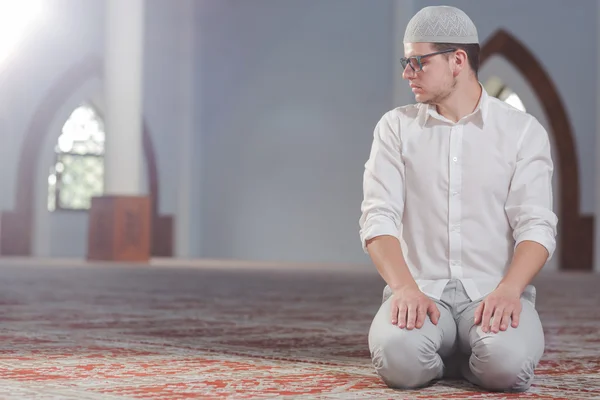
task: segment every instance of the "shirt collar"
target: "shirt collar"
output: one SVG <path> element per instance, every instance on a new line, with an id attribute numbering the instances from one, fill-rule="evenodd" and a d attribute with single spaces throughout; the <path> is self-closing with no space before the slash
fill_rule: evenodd
<path id="1" fill-rule="evenodd" d="M 477 117 L 478 122 L 483 126 L 487 118 L 489 105 L 489 95 L 481 83 L 479 83 L 482 91 L 479 101 L 474 111 L 470 114 L 464 117 L 461 121 Z M 421 127 L 424 128 L 430 116 L 431 117 L 446 122 L 452 122 L 438 113 L 435 106 L 430 104 L 422 104 L 420 108 L 420 115 Z"/>

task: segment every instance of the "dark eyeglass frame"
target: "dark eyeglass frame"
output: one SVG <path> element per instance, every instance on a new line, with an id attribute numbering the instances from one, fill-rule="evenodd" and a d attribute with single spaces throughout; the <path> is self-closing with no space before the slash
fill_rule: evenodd
<path id="1" fill-rule="evenodd" d="M 458 49 L 448 49 L 444 50 L 427 54 L 418 56 L 406 57 L 401 58 L 400 61 L 404 71 L 407 65 L 411 67 L 414 72 L 418 72 L 422 71 L 423 67 L 421 61 L 423 58 L 430 57 L 435 55 L 448 53 L 456 51 Z M 410 61 L 412 59 L 416 60 L 418 67 L 419 65 L 419 70 L 415 69 Z"/>

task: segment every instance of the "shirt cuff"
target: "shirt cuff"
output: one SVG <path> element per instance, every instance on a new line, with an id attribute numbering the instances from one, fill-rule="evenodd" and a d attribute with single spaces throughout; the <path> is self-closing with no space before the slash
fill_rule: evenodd
<path id="1" fill-rule="evenodd" d="M 365 223 L 363 228 L 361 229 L 360 234 L 363 251 L 368 254 L 366 243 L 369 240 L 375 237 L 383 235 L 390 235 L 396 237 L 400 242 L 400 231 L 393 220 L 384 215 L 377 215 L 369 218 Z"/>
<path id="2" fill-rule="evenodd" d="M 515 248 L 523 241 L 533 241 L 545 247 L 548 251 L 549 255 L 546 261 L 549 261 L 552 257 L 554 253 L 556 246 L 556 242 L 555 238 L 550 231 L 542 228 L 537 228 L 535 229 L 531 229 L 521 233 L 516 239 Z"/>

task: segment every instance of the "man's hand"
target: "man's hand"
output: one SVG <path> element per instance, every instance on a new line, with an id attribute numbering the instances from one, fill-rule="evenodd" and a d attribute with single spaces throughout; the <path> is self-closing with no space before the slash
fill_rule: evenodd
<path id="1" fill-rule="evenodd" d="M 428 297 L 416 286 L 402 288 L 394 291 L 392 298 L 391 311 L 391 320 L 393 325 L 397 325 L 401 328 L 406 328 L 411 331 L 414 328 L 420 329 L 423 325 L 429 313 L 432 322 L 436 325 L 440 317 L 440 313 L 434 301 Z"/>
<path id="2" fill-rule="evenodd" d="M 499 330 L 503 331 L 507 330 L 512 316 L 512 328 L 518 327 L 520 314 L 522 310 L 519 291 L 509 286 L 505 286 L 499 285 L 496 289 L 485 298 L 475 310 L 474 322 L 476 325 L 481 322 L 483 332 L 487 333 L 489 332 L 498 333 Z M 493 321 L 490 326 L 491 319 L 493 316 Z"/>

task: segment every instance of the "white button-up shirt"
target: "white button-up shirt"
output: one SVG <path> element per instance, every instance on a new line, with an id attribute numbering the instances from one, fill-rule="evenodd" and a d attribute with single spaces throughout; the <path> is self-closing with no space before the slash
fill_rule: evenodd
<path id="1" fill-rule="evenodd" d="M 409 270 L 421 290 L 429 296 L 439 299 L 449 279 L 460 279 L 472 301 L 484 297 L 496 288 L 510 265 L 515 247 L 523 240 L 535 241 L 544 246 L 552 257 L 556 244 L 557 216 L 553 213 L 552 194 L 553 165 L 547 132 L 535 118 L 489 95 L 483 90 L 476 111 L 455 123 L 440 115 L 432 105 L 416 104 L 397 108 L 386 113 L 376 125 L 370 156 L 365 165 L 363 186 L 364 198 L 361 205 L 360 236 L 365 253 L 367 240 L 380 235 L 391 235 L 399 239 Z"/>

